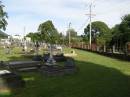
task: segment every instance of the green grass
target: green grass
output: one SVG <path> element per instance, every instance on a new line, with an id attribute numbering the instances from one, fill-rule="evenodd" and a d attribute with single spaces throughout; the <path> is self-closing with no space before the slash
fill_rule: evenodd
<path id="1" fill-rule="evenodd" d="M 13 90 L 12 89 L 12 94 L 9 96 L 4 96 L 7 97 L 130 97 L 130 62 L 122 61 L 117 59 L 113 59 L 108 57 L 106 57 L 92 53 L 84 51 L 79 50 L 75 50 L 78 55 L 78 56 L 75 57 L 76 63 L 76 64 L 79 68 L 79 72 L 73 75 L 67 75 L 60 77 L 46 77 L 38 72 L 22 73 L 23 77 L 26 82 L 26 87 L 21 89 Z M 65 48 L 65 52 L 67 52 L 70 50 L 66 49 Z M 17 57 L 21 57 L 19 55 L 13 56 Z M 7 58 L 4 55 L 5 59 Z M 9 60 L 9 58 L 6 59 Z"/>

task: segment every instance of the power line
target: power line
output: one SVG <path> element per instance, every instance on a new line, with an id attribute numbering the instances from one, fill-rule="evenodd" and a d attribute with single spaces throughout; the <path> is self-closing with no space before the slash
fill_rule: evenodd
<path id="1" fill-rule="evenodd" d="M 79 26 L 81 27 L 76 31 L 78 32 L 85 26 L 89 19 L 88 17 L 86 20 L 82 25 L 83 26 Z"/>

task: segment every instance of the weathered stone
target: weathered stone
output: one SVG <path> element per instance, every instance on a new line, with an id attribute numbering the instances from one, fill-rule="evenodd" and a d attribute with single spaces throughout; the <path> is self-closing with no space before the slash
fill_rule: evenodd
<path id="1" fill-rule="evenodd" d="M 23 80 L 21 76 L 15 73 L 13 73 L 7 70 L 0 70 L 0 88 L 15 88 L 24 87 L 25 86 L 25 82 Z"/>

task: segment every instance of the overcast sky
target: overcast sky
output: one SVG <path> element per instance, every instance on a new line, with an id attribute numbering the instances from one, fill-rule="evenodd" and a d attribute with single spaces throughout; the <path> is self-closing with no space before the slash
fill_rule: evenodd
<path id="1" fill-rule="evenodd" d="M 83 32 L 84 27 L 89 23 L 88 18 L 85 14 L 89 13 L 89 5 L 91 1 L 92 0 L 2 0 L 2 1 L 5 6 L 5 10 L 8 14 L 9 18 L 8 19 L 8 24 L 6 32 L 7 34 L 12 35 L 18 34 L 22 35 L 26 34 L 24 32 L 24 27 L 26 27 L 26 33 L 31 32 L 36 32 L 38 27 L 40 23 L 44 22 L 47 20 L 52 20 L 55 26 L 58 30 L 59 32 L 63 32 L 65 35 L 65 31 L 67 30 L 69 22 L 73 23 L 72 24 L 72 28 L 73 28 L 79 33 L 77 34 L 82 34 Z M 92 18 L 92 21 L 97 21 L 99 20 L 105 22 L 109 27 L 113 27 L 116 23 L 117 24 L 121 22 L 121 17 L 125 15 L 126 14 L 130 13 L 130 0 L 95 0 L 91 2 L 93 2 L 92 13 L 96 14 L 97 15 Z"/>

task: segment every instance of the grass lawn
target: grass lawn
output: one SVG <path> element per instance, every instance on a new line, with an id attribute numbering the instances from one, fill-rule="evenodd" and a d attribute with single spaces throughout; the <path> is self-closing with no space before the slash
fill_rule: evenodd
<path id="1" fill-rule="evenodd" d="M 37 72 L 23 73 L 22 74 L 26 83 L 26 87 L 21 89 L 13 90 L 11 92 L 9 96 L 9 94 L 4 96 L 0 95 L 0 97 L 130 97 L 130 62 L 123 61 L 106 57 L 92 53 L 84 51 L 79 50 L 75 50 L 75 52 L 79 55 L 74 59 L 76 60 L 76 64 L 79 68 L 79 72 L 73 75 L 66 75 L 62 77 L 46 77 L 41 74 Z M 14 60 L 21 57 L 21 55 L 17 54 L 11 55 L 4 55 L 4 53 L 3 52 L 0 56 L 1 56 L 3 60 L 9 60 L 14 58 Z M 22 59 L 27 59 L 23 56 L 22 55 Z M 64 51 L 68 52 L 68 48 Z"/>

